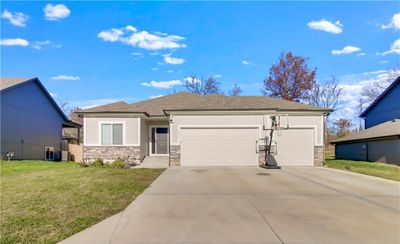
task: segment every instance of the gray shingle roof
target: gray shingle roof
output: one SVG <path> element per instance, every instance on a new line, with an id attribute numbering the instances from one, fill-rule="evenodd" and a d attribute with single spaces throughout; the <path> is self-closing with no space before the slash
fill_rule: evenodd
<path id="1" fill-rule="evenodd" d="M 357 141 L 375 138 L 389 137 L 392 136 L 400 136 L 400 119 L 397 119 L 389 121 L 386 122 L 356 133 L 350 135 L 340 139 L 330 142 L 334 144 L 344 142 Z"/>
<path id="2" fill-rule="evenodd" d="M 279 110 L 283 111 L 288 110 L 315 111 L 328 112 L 332 110 L 304 104 L 282 100 L 264 96 L 238 96 L 234 97 L 215 94 L 207 96 L 203 96 L 186 92 L 178 93 L 161 97 L 130 104 L 119 102 L 82 110 L 81 113 L 117 112 L 140 112 L 145 113 L 151 116 L 157 116 L 164 115 L 164 111 L 189 110 L 270 110 Z"/>
<path id="3" fill-rule="evenodd" d="M 0 78 L 0 90 L 1 90 L 17 85 L 25 82 L 29 80 L 33 79 L 35 78 L 23 78 L 17 77 L 19 78 Z"/>

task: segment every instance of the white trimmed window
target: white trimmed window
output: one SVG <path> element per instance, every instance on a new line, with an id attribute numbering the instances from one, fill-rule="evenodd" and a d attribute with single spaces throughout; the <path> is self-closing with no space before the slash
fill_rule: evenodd
<path id="1" fill-rule="evenodd" d="M 122 145 L 123 143 L 123 124 L 117 123 L 105 123 L 101 124 L 101 144 L 104 145 Z"/>

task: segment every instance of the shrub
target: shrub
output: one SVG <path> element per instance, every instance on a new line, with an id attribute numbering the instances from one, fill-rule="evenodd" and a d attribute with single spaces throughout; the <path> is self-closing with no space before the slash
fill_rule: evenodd
<path id="1" fill-rule="evenodd" d="M 79 162 L 77 162 L 78 165 L 82 167 L 89 167 L 90 165 L 90 161 L 88 159 L 84 159 Z"/>
<path id="2" fill-rule="evenodd" d="M 104 162 L 101 158 L 97 158 L 92 164 L 91 166 L 96 167 L 103 167 L 104 166 Z"/>
<path id="3" fill-rule="evenodd" d="M 114 168 L 122 168 L 120 169 L 128 168 L 128 166 L 123 160 L 119 159 L 115 160 L 113 163 L 112 162 L 110 166 Z"/>

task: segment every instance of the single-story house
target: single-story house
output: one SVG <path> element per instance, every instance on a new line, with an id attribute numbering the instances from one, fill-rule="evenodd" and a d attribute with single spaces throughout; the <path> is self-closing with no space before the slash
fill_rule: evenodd
<path id="1" fill-rule="evenodd" d="M 393 163 L 400 164 L 400 119 L 395 119 L 377 125 L 340 139 L 334 141 L 336 159 L 341 159 L 376 162 Z"/>
<path id="2" fill-rule="evenodd" d="M 365 130 L 360 131 L 343 138 L 330 142 L 335 145 L 336 159 L 357 160 L 373 162 L 394 163 L 400 164 L 400 142 L 399 138 L 400 130 L 400 104 L 399 100 L 400 96 L 400 77 L 398 77 L 389 85 L 387 89 L 364 110 L 360 115 L 365 120 Z"/>
<path id="3" fill-rule="evenodd" d="M 319 166 L 323 164 L 324 158 L 324 116 L 332 110 L 304 104 L 276 99 L 264 96 L 227 96 L 216 94 L 205 96 L 184 92 L 178 93 L 131 104 L 119 102 L 87 109 L 79 112 L 83 117 L 84 129 L 84 158 L 89 160 L 100 158 L 107 160 L 114 160 L 119 157 L 126 160 L 139 159 L 150 156 L 168 156 L 170 165 L 195 166 L 225 165 L 236 166 L 255 166 L 264 163 L 264 147 L 271 128 L 271 117 L 275 116 L 280 122 L 281 129 L 274 132 L 272 147 L 278 164 L 284 166 Z"/>
<path id="4" fill-rule="evenodd" d="M 62 143 L 62 128 L 65 127 L 73 126 L 49 93 L 42 84 L 38 78 L 0 78 L 1 116 L 1 158 L 6 160 L 7 154 L 14 153 L 13 159 L 50 160 L 57 159 Z"/>

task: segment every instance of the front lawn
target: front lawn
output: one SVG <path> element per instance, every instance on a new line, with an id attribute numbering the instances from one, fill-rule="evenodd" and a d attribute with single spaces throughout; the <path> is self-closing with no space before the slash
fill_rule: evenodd
<path id="1" fill-rule="evenodd" d="M 80 167 L 75 163 L 36 161 L 17 161 L 11 162 L 1 161 L 1 237 L 0 243 L 53 243 L 66 238 L 104 219 L 121 211 L 141 193 L 162 173 L 163 169 L 131 169 L 97 168 L 93 167 L 87 168 Z"/>
<path id="2" fill-rule="evenodd" d="M 363 174 L 370 175 L 397 181 L 400 181 L 400 167 L 398 166 L 379 163 L 365 162 L 361 161 L 339 160 L 327 159 L 325 163 L 326 166 L 332 168 L 340 169 Z"/>

